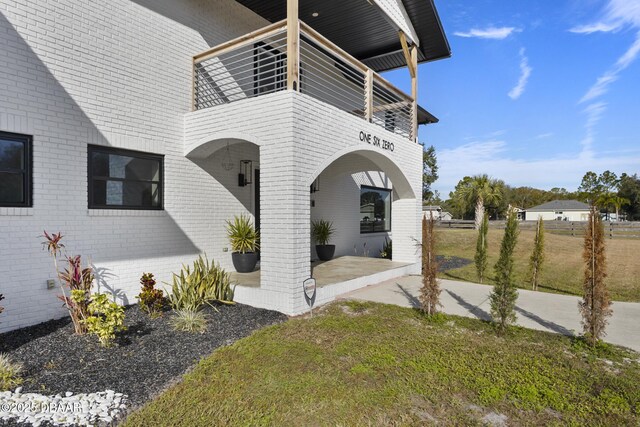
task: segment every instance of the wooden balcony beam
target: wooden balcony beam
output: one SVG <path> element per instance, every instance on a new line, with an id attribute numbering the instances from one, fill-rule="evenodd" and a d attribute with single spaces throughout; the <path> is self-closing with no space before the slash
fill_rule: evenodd
<path id="1" fill-rule="evenodd" d="M 299 91 L 299 50 L 300 32 L 299 17 L 298 0 L 287 0 L 287 90 Z"/>
<path id="2" fill-rule="evenodd" d="M 399 31 L 399 35 L 402 48 L 405 58 L 405 60 L 408 66 L 411 77 L 415 79 L 416 71 L 416 67 L 414 66 L 412 58 L 409 47 L 405 33 L 403 31 Z"/>

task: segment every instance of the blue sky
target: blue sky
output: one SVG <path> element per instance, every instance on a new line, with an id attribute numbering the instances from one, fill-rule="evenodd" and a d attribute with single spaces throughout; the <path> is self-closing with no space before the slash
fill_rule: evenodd
<path id="1" fill-rule="evenodd" d="M 574 191 L 587 170 L 640 173 L 640 58 L 640 0 L 499 0 L 435 0 L 453 53 L 451 58 L 419 66 L 419 103 L 440 119 L 440 123 L 421 128 L 420 141 L 437 148 L 440 178 L 434 185 L 444 199 L 463 176 L 484 173 L 515 186 L 529 186 L 546 189 L 560 186 Z M 410 93 L 408 70 L 402 69 L 387 73 L 386 78 Z"/>

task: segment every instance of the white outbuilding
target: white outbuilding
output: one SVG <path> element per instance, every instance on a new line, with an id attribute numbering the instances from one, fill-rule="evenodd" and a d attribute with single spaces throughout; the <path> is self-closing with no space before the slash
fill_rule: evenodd
<path id="1" fill-rule="evenodd" d="M 525 221 L 536 221 L 540 216 L 544 220 L 575 221 L 587 221 L 590 208 L 588 204 L 575 200 L 555 200 L 527 209 L 525 213 Z"/>

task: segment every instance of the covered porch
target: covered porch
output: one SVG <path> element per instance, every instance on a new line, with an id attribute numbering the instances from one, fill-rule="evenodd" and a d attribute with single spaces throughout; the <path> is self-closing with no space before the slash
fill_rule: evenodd
<path id="1" fill-rule="evenodd" d="M 318 287 L 322 287 L 334 285 L 360 278 L 364 278 L 408 266 L 411 263 L 401 262 L 395 262 L 387 259 L 355 256 L 343 256 L 327 261 L 315 261 L 311 262 L 311 277 L 315 278 Z M 260 288 L 260 281 L 261 277 L 259 267 L 251 273 L 245 273 L 231 272 L 231 282 L 241 287 L 256 288 Z"/>

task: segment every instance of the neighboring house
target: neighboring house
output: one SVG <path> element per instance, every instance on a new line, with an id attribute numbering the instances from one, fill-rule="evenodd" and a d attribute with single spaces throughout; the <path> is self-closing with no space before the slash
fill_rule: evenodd
<path id="1" fill-rule="evenodd" d="M 536 221 L 540 216 L 544 220 L 579 221 L 587 221 L 590 209 L 589 205 L 579 201 L 573 200 L 555 200 L 527 209 L 525 213 L 525 220 L 530 221 Z"/>
<path id="2" fill-rule="evenodd" d="M 203 253 L 233 271 L 224 222 L 243 212 L 253 217 L 261 232 L 260 287 L 236 287 L 236 301 L 296 315 L 307 309 L 301 286 L 311 274 L 310 260 L 316 257 L 310 239 L 310 221 L 321 218 L 334 222 L 336 255 L 352 254 L 354 245 L 380 248 L 386 236 L 393 238 L 393 259 L 407 265 L 393 274 L 421 271 L 415 241 L 421 237 L 422 147 L 417 140 L 417 126 L 438 121 L 416 103 L 417 64 L 450 56 L 450 49 L 432 0 L 373 1 L 303 0 L 112 0 L 101 2 L 78 0 L 15 0 L 0 2 L 0 160 L 0 291 L 7 297 L 0 332 L 65 315 L 55 289 L 47 289 L 47 280 L 55 278 L 51 260 L 40 246 L 42 231 L 62 232 L 69 255 L 80 254 L 94 265 L 98 290 L 113 293 L 121 303 L 135 303 L 142 272 L 153 272 L 161 283 L 170 281 L 171 274 Z M 377 73 L 401 67 L 411 70 L 412 94 L 401 92 Z M 351 287 L 329 285 L 318 288 L 317 304 L 324 303 Z M 366 215 L 372 224 L 359 226 Z"/>
<path id="3" fill-rule="evenodd" d="M 423 217 L 430 219 L 432 218 L 436 220 L 441 220 L 448 221 L 453 219 L 451 213 L 442 210 L 441 206 L 435 205 L 431 205 L 429 206 L 423 206 L 422 211 L 423 209 Z"/>

